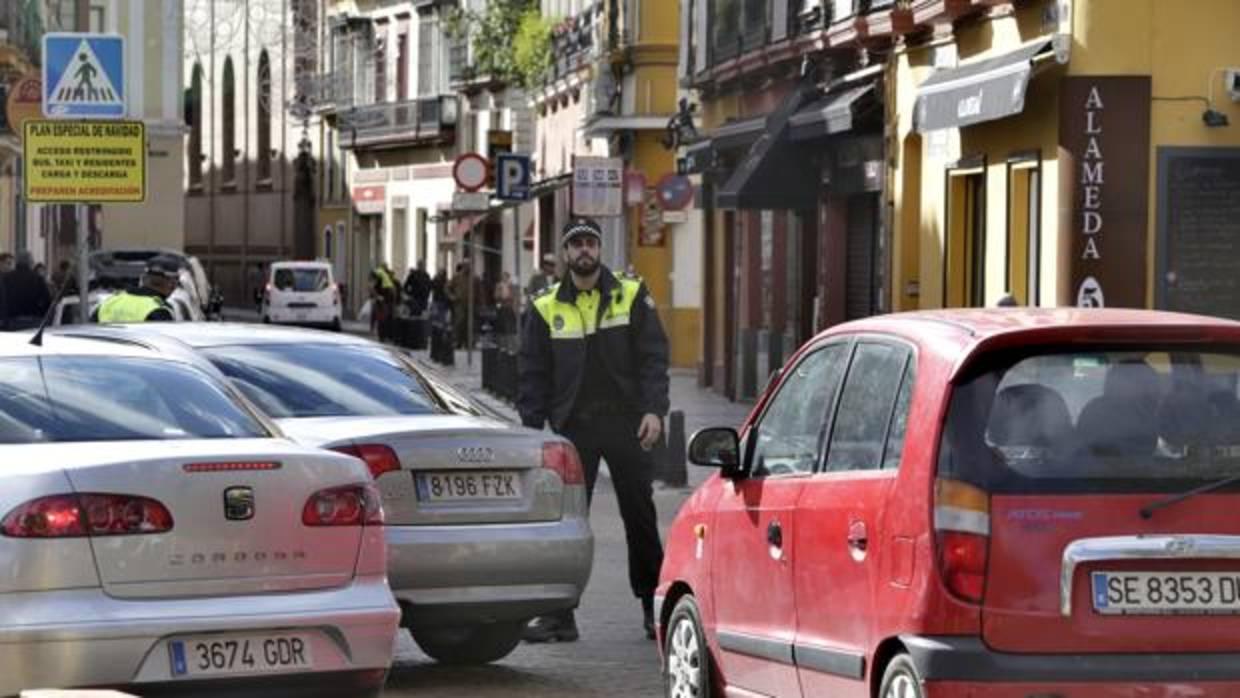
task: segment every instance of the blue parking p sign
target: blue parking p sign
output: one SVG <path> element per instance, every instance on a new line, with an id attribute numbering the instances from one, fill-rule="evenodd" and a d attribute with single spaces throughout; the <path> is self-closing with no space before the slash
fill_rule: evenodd
<path id="1" fill-rule="evenodd" d="M 43 114 L 51 118 L 124 118 L 126 110 L 125 104 L 124 63 L 125 49 L 123 36 L 77 33 L 48 33 L 43 38 Z"/>
<path id="2" fill-rule="evenodd" d="M 505 200 L 527 201 L 530 197 L 531 173 L 531 162 L 529 156 L 504 153 L 497 156 L 496 163 L 496 194 L 498 199 Z"/>

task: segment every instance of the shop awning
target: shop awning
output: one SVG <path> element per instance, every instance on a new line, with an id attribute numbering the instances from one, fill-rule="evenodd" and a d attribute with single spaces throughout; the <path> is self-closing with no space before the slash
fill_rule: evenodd
<path id="1" fill-rule="evenodd" d="M 710 135 L 712 145 L 715 150 L 727 150 L 747 148 L 757 141 L 767 130 L 767 114 L 756 117 L 730 122 L 716 128 Z"/>
<path id="2" fill-rule="evenodd" d="M 1015 115 L 1023 111 L 1027 85 L 1033 70 L 1034 61 L 1054 53 L 1051 38 L 1042 38 L 1008 54 L 962 64 L 958 67 L 937 71 L 919 87 L 915 113 L 915 128 L 920 132 L 962 127 Z"/>
<path id="3" fill-rule="evenodd" d="M 875 105 L 875 83 L 869 82 L 827 96 L 796 113 L 790 120 L 791 140 L 802 141 L 851 131 L 855 126 L 858 119 L 867 109 Z"/>
<path id="4" fill-rule="evenodd" d="M 764 133 L 751 147 L 716 195 L 716 207 L 726 209 L 798 209 L 815 208 L 818 197 L 820 173 L 812 158 L 805 157 L 790 137 L 790 121 L 792 116 L 805 105 L 818 90 L 812 83 L 808 81 L 792 90 L 784 100 L 766 119 Z"/>

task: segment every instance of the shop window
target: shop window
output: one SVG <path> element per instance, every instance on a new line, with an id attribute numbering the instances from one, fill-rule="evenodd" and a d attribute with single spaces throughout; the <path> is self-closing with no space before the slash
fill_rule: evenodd
<path id="1" fill-rule="evenodd" d="M 272 89 L 271 71 L 268 53 L 265 49 L 260 52 L 257 71 L 258 85 L 257 116 L 257 146 L 258 150 L 257 175 L 259 182 L 270 184 L 272 176 L 271 126 Z"/>
<path id="2" fill-rule="evenodd" d="M 227 57 L 224 62 L 223 73 L 223 132 L 222 136 L 223 160 L 223 182 L 225 186 L 236 186 L 236 160 L 238 153 L 236 147 L 235 128 L 235 83 L 233 63 L 231 57 Z"/>
<path id="3" fill-rule="evenodd" d="M 1040 274 L 1040 214 L 1041 194 L 1040 157 L 1035 155 L 1017 158 L 1008 162 L 1008 200 L 1007 219 L 1008 223 L 1007 290 L 1020 305 L 1038 305 Z"/>
<path id="4" fill-rule="evenodd" d="M 944 307 L 982 307 L 985 299 L 985 162 L 948 169 L 947 186 L 947 211 L 943 275 Z"/>
<path id="5" fill-rule="evenodd" d="M 202 92 L 203 70 L 201 64 L 196 62 L 193 68 L 190 89 L 187 95 L 186 115 L 190 128 L 188 148 L 189 152 L 188 161 L 189 182 L 191 190 L 201 190 L 203 175 L 202 165 L 204 158 L 202 136 L 203 129 L 202 116 Z"/>

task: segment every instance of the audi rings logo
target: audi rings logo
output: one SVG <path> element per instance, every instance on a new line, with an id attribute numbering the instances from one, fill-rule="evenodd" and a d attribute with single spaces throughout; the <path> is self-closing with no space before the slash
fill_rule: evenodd
<path id="1" fill-rule="evenodd" d="M 488 463 L 494 461 L 494 453 L 492 449 L 487 447 L 462 447 L 457 450 L 458 461 L 469 463 Z"/>

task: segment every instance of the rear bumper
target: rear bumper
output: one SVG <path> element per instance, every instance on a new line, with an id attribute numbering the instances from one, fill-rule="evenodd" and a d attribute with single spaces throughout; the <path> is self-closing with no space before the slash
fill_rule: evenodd
<path id="1" fill-rule="evenodd" d="M 935 636 L 901 636 L 903 642 L 928 687 L 933 682 L 949 682 L 955 684 L 983 684 L 993 689 L 996 684 L 1034 684 L 1039 688 L 1078 683 L 1148 684 L 1194 682 L 1233 682 L 1240 685 L 1240 653 L 1157 653 L 1125 654 L 1020 654 L 997 652 L 988 648 L 977 637 Z M 966 693 L 945 693 L 942 695 L 970 695 Z M 1238 695 L 1240 691 L 1232 691 L 1226 695 Z M 1113 695 L 1130 695 L 1122 692 Z"/>
<path id="2" fill-rule="evenodd" d="M 407 614 L 404 624 L 425 627 L 485 623 L 523 619 L 576 605 L 590 576 L 593 557 L 593 537 L 587 519 L 575 517 L 544 523 L 455 526 L 387 526 L 388 574 L 393 593 Z"/>
<path id="3" fill-rule="evenodd" d="M 266 314 L 270 322 L 280 324 L 307 324 L 330 325 L 340 317 L 340 311 L 338 307 L 322 307 L 299 309 L 273 306 L 266 309 Z"/>
<path id="4" fill-rule="evenodd" d="M 167 600 L 119 600 L 107 596 L 100 588 L 0 594 L 0 695 L 12 695 L 25 688 L 177 684 L 181 689 L 217 681 L 177 679 L 173 677 L 166 639 L 215 633 L 245 634 L 278 631 L 302 631 L 312 638 L 314 675 L 336 676 L 348 681 L 381 679 L 391 660 L 399 614 L 383 577 L 363 577 L 342 588 L 297 593 Z M 264 685 L 289 679 L 288 675 L 270 675 L 230 678 L 230 683 Z"/>

